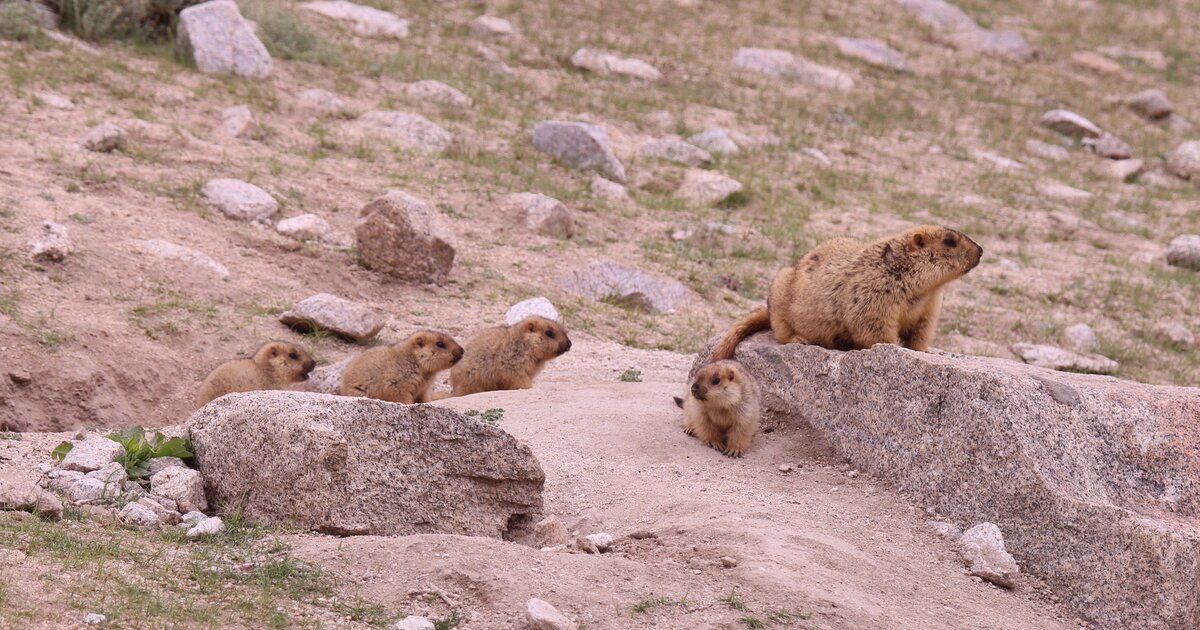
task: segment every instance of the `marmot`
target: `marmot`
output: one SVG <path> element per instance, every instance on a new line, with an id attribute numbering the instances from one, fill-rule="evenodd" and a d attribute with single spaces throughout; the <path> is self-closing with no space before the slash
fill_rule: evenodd
<path id="1" fill-rule="evenodd" d="M 283 389 L 290 383 L 304 381 L 315 366 L 315 361 L 305 349 L 297 345 L 283 342 L 270 342 L 259 348 L 251 358 L 238 359 L 224 363 L 209 373 L 200 387 L 196 400 L 197 406 L 203 406 L 212 400 L 229 393 L 262 390 Z"/>
<path id="2" fill-rule="evenodd" d="M 842 237 L 821 243 L 793 266 L 779 270 L 773 281 L 766 305 L 738 321 L 716 346 L 711 357 L 714 361 L 733 358 L 737 345 L 749 335 L 769 328 L 779 343 L 806 343 L 839 350 L 866 349 L 877 343 L 891 343 L 926 352 L 936 330 L 944 285 L 972 270 L 981 260 L 982 248 L 964 234 L 940 226 L 924 225 L 869 243 Z"/>
<path id="3" fill-rule="evenodd" d="M 573 346 L 564 328 L 558 322 L 537 316 L 530 316 L 513 325 L 488 328 L 477 333 L 466 341 L 466 358 L 451 370 L 450 381 L 454 397 L 485 391 L 531 389 L 534 379 L 548 361 L 567 352 Z"/>
<path id="4" fill-rule="evenodd" d="M 684 429 L 687 434 L 698 438 L 705 444 L 714 448 L 731 457 L 741 457 L 758 429 L 760 413 L 760 395 L 756 384 L 737 361 L 723 360 L 705 365 L 695 374 L 687 400 L 676 397 L 674 402 L 684 410 Z"/>
<path id="5" fill-rule="evenodd" d="M 346 367 L 339 382 L 338 393 L 344 396 L 363 396 L 393 402 L 409 404 L 431 401 L 430 388 L 437 373 L 453 366 L 463 358 L 464 350 L 449 334 L 423 329 L 400 343 L 372 348 L 356 356 Z"/>

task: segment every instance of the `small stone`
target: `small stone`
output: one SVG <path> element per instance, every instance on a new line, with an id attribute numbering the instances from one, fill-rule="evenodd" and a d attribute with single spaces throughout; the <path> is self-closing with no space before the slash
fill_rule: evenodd
<path id="1" fill-rule="evenodd" d="M 1020 32 L 1013 30 L 998 30 L 976 29 L 951 34 L 946 37 L 947 41 L 955 47 L 979 53 L 1000 56 L 1019 61 L 1028 61 L 1034 57 L 1034 52 Z"/>
<path id="2" fill-rule="evenodd" d="M 635 540 L 655 539 L 659 538 L 657 534 L 651 531 L 647 530 L 636 530 L 630 533 L 628 537 Z"/>
<path id="3" fill-rule="evenodd" d="M 1144 170 L 1144 164 L 1142 160 L 1138 159 L 1124 159 L 1122 160 L 1106 160 L 1101 168 L 1102 173 L 1109 178 L 1128 183 L 1134 181 Z"/>
<path id="4" fill-rule="evenodd" d="M 83 618 L 83 623 L 87 625 L 98 625 L 103 623 L 108 619 L 105 615 L 97 613 L 89 613 Z"/>
<path id="5" fill-rule="evenodd" d="M 182 515 L 180 519 L 181 524 L 186 525 L 190 528 L 195 526 L 209 517 L 200 511 L 191 511 Z"/>
<path id="6" fill-rule="evenodd" d="M 858 477 L 860 475 L 860 471 L 856 470 L 850 470 L 847 474 L 847 475 L 850 479 L 854 479 Z"/>
<path id="7" fill-rule="evenodd" d="M 91 478 L 81 478 L 68 488 L 67 495 L 68 499 L 76 503 L 82 503 L 108 499 L 115 499 L 123 493 L 123 485 L 117 484 L 107 484 L 99 479 Z"/>
<path id="8" fill-rule="evenodd" d="M 573 66 L 596 73 L 601 76 L 606 76 L 610 74 L 618 74 L 647 81 L 656 81 L 662 78 L 661 72 L 652 65 L 642 60 L 633 58 L 624 58 L 605 52 L 587 48 L 580 48 L 571 56 L 570 61 Z"/>
<path id="9" fill-rule="evenodd" d="M 513 325 L 530 316 L 539 316 L 554 321 L 561 321 L 561 317 L 553 305 L 547 298 L 539 296 L 521 301 L 510 307 L 506 313 L 505 318 L 506 325 Z"/>
<path id="10" fill-rule="evenodd" d="M 1200 176 L 1200 141 L 1188 141 L 1181 144 L 1167 156 L 1166 169 L 1171 173 L 1185 180 Z"/>
<path id="11" fill-rule="evenodd" d="M 176 501 L 180 510 L 185 512 L 196 511 L 202 511 L 207 508 L 207 502 L 204 491 L 203 480 L 199 471 L 187 468 L 170 467 L 163 470 L 154 475 L 150 478 L 151 490 L 154 494 Z"/>
<path id="12" fill-rule="evenodd" d="M 1179 348 L 1193 348 L 1196 344 L 1196 339 L 1193 333 L 1183 324 L 1179 322 L 1172 321 L 1170 322 L 1161 322 L 1155 326 L 1154 331 L 1160 338 Z"/>
<path id="13" fill-rule="evenodd" d="M 28 242 L 31 258 L 38 262 L 61 262 L 76 249 L 69 236 L 65 226 L 47 219 L 42 221 L 40 236 Z"/>
<path id="14" fill-rule="evenodd" d="M 1116 160 L 1124 160 L 1132 157 L 1132 148 L 1126 143 L 1115 136 L 1107 132 L 1102 134 L 1099 138 L 1093 139 L 1084 138 L 1083 145 L 1088 148 L 1101 157 Z"/>
<path id="15" fill-rule="evenodd" d="M 423 80 L 405 84 L 402 88 L 405 95 L 412 100 L 435 103 L 440 105 L 444 105 L 463 108 L 470 107 L 473 100 L 460 91 L 442 82 L 433 80 Z"/>
<path id="16" fill-rule="evenodd" d="M 299 102 L 303 105 L 329 113 L 340 113 L 346 111 L 347 107 L 346 103 L 339 97 L 332 93 L 322 89 L 307 89 L 299 93 L 298 98 Z"/>
<path id="17" fill-rule="evenodd" d="M 1069 56 L 1069 60 L 1072 65 L 1090 71 L 1108 74 L 1123 74 L 1123 68 L 1117 63 L 1106 57 L 1091 51 L 1078 51 Z"/>
<path id="18" fill-rule="evenodd" d="M 1110 374 L 1116 371 L 1119 365 L 1116 361 L 1099 355 L 1078 353 L 1054 346 L 1028 343 L 1017 343 L 1012 346 L 1012 351 L 1026 363 L 1037 366 L 1056 370 L 1102 374 Z"/>
<path id="19" fill-rule="evenodd" d="M 543 519 L 536 524 L 534 530 L 534 536 L 536 544 L 540 547 L 552 547 L 569 544 L 570 540 L 570 535 L 566 527 L 561 520 L 554 514 Z"/>
<path id="20" fill-rule="evenodd" d="M 473 20 L 470 24 L 470 31 L 473 36 L 478 37 L 507 37 L 515 34 L 515 30 L 511 22 L 505 19 L 493 16 L 481 15 Z"/>
<path id="21" fill-rule="evenodd" d="M 668 131 L 676 128 L 676 121 L 672 113 L 666 110 L 661 109 L 652 111 L 643 118 L 645 125 L 652 129 L 656 130 L 660 133 L 664 133 Z"/>
<path id="22" fill-rule="evenodd" d="M 369 308 L 327 293 L 319 293 L 306 298 L 278 317 L 280 322 L 302 332 L 311 332 L 317 330 L 327 330 L 345 338 L 360 342 L 373 338 L 382 328 L 385 321 Z"/>
<path id="23" fill-rule="evenodd" d="M 159 239 L 132 241 L 133 248 L 142 253 L 162 259 L 179 261 L 211 272 L 223 280 L 230 278 L 230 272 L 225 266 L 205 254 L 194 249 Z"/>
<path id="24" fill-rule="evenodd" d="M 606 179 L 598 176 L 591 181 L 590 189 L 593 196 L 609 203 L 619 204 L 628 203 L 631 199 L 625 187 L 618 183 Z"/>
<path id="25" fill-rule="evenodd" d="M 70 99 L 61 95 L 49 92 L 37 92 L 34 96 L 39 101 L 44 104 L 57 109 L 66 110 L 73 110 L 76 106 Z"/>
<path id="26" fill-rule="evenodd" d="M 740 182 L 722 174 L 711 171 L 692 169 L 685 174 L 684 180 L 674 194 L 675 197 L 701 206 L 713 206 L 718 204 L 734 194 L 743 191 L 743 186 Z"/>
<path id="27" fill-rule="evenodd" d="M 789 463 L 779 464 L 778 469 L 780 472 L 787 473 L 792 472 L 795 468 L 794 464 Z"/>
<path id="28" fill-rule="evenodd" d="M 903 54 L 881 41 L 873 39 L 838 37 L 835 42 L 840 52 L 847 56 L 859 59 L 873 65 L 899 71 L 904 71 L 908 69 L 907 62 Z"/>
<path id="29" fill-rule="evenodd" d="M 560 201 L 549 196 L 527 192 L 510 195 L 505 201 L 505 205 L 517 208 L 524 226 L 532 232 L 553 238 L 566 239 L 574 235 L 576 230 L 570 210 Z"/>
<path id="30" fill-rule="evenodd" d="M 292 217 L 279 221 L 275 225 L 276 231 L 283 235 L 303 241 L 317 241 L 326 238 L 330 233 L 330 227 L 327 221 L 318 215 L 309 213 Z"/>
<path id="31" fill-rule="evenodd" d="M 1046 159 L 1054 161 L 1064 161 L 1070 159 L 1070 152 L 1064 147 L 1044 142 L 1034 139 L 1026 140 L 1025 148 L 1027 153 Z"/>
<path id="32" fill-rule="evenodd" d="M 272 60 L 266 48 L 256 35 L 252 26 L 241 15 L 237 4 L 232 0 L 213 0 L 188 7 L 180 11 L 177 34 L 177 45 L 184 55 L 191 58 L 200 72 L 208 74 L 232 74 L 245 77 L 262 78 L 268 76 L 272 67 Z"/>
<path id="33" fill-rule="evenodd" d="M 118 519 L 127 524 L 137 527 L 146 529 L 155 528 L 159 525 L 160 520 L 155 511 L 138 502 L 132 502 L 125 505 L 118 513 Z"/>
<path id="34" fill-rule="evenodd" d="M 921 22 L 939 32 L 948 33 L 973 30 L 980 28 L 976 22 L 957 6 L 944 0 L 895 0 L 899 5 L 913 15 Z"/>
<path id="35" fill-rule="evenodd" d="M 1140 62 L 1156 70 L 1163 70 L 1167 69 L 1169 62 L 1167 58 L 1161 51 L 1155 50 L 1129 50 L 1119 46 L 1107 46 L 1096 49 L 1102 54 L 1111 58 L 1118 59 L 1132 59 Z"/>
<path id="36" fill-rule="evenodd" d="M 123 489 L 128 477 L 125 469 L 123 465 L 114 461 L 106 464 L 98 469 L 85 474 L 83 478 L 96 479 L 106 484 L 117 485 Z"/>
<path id="37" fill-rule="evenodd" d="M 33 377 L 28 370 L 20 369 L 16 369 L 8 371 L 8 375 L 11 381 L 20 385 L 31 383 Z"/>
<path id="38" fill-rule="evenodd" d="M 638 151 L 641 158 L 660 159 L 695 167 L 711 163 L 713 156 L 706 151 L 685 141 L 680 136 L 673 135 L 651 140 L 643 144 Z"/>
<path id="39" fill-rule="evenodd" d="M 450 132 L 421 115 L 398 111 L 386 110 L 368 111 L 361 116 L 357 124 L 369 132 L 377 134 L 387 140 L 400 149 L 426 155 L 434 155 L 442 153 L 451 145 L 453 137 Z"/>
<path id="40" fill-rule="evenodd" d="M 614 541 L 612 535 L 605 532 L 587 535 L 585 538 L 597 548 L 601 552 L 606 552 L 610 550 Z"/>
<path id="41" fill-rule="evenodd" d="M 720 558 L 721 565 L 726 568 L 733 568 L 738 566 L 739 562 L 737 559 L 731 556 L 724 556 Z"/>
<path id="42" fill-rule="evenodd" d="M 62 517 L 63 507 L 60 499 L 39 487 L 32 482 L 15 479 L 0 479 L 0 511 L 25 511 L 35 513 L 47 518 L 56 520 Z"/>
<path id="43" fill-rule="evenodd" d="M 813 87 L 843 90 L 851 90 L 854 86 L 854 81 L 850 76 L 838 70 L 799 57 L 788 51 L 776 49 L 750 48 L 741 48 L 736 51 L 733 60 L 733 65 L 739 68 L 778 77 L 788 78 Z"/>
<path id="44" fill-rule="evenodd" d="M 392 626 L 392 630 L 435 630 L 435 626 L 432 621 L 424 617 L 411 615 L 399 621 Z"/>
<path id="45" fill-rule="evenodd" d="M 124 453 L 124 447 L 119 443 L 99 435 L 89 435 L 84 440 L 74 441 L 74 445 L 59 465 L 61 469 L 86 473 L 97 470 L 111 463 Z"/>
<path id="46" fill-rule="evenodd" d="M 595 170 L 606 177 L 621 183 L 626 181 L 625 169 L 610 147 L 606 130 L 601 126 L 582 122 L 544 121 L 535 125 L 532 135 L 533 145 L 540 151 L 550 154 L 568 167 L 579 170 Z"/>
<path id="47" fill-rule="evenodd" d="M 1055 182 L 1050 182 L 1039 184 L 1038 190 L 1041 194 L 1052 199 L 1069 202 L 1083 202 L 1093 199 L 1093 194 L 1087 191 L 1079 189 L 1063 184 Z"/>
<path id="48" fill-rule="evenodd" d="M 52 472 L 47 476 L 50 478 L 47 487 L 51 490 L 63 494 L 67 494 L 72 485 L 84 477 L 84 473 L 76 471 L 57 470 Z"/>
<path id="49" fill-rule="evenodd" d="M 530 630 L 577 630 L 577 625 L 546 601 L 536 598 L 530 598 L 526 604 L 526 618 Z"/>
<path id="50" fill-rule="evenodd" d="M 1020 162 L 988 151 L 980 150 L 973 150 L 971 153 L 976 160 L 986 162 L 1005 170 L 1022 170 L 1026 168 L 1024 164 Z"/>
<path id="51" fill-rule="evenodd" d="M 393 190 L 367 204 L 361 211 L 355 227 L 356 240 L 362 262 L 368 267 L 404 282 L 442 284 L 448 279 L 456 255 L 455 238 L 438 213 L 423 200 L 403 191 Z"/>
<path id="52" fill-rule="evenodd" d="M 194 526 L 187 530 L 186 535 L 189 539 L 194 540 L 217 535 L 225 531 L 225 525 L 223 521 L 220 517 L 210 517 L 204 519 Z"/>
<path id="53" fill-rule="evenodd" d="M 801 152 L 817 161 L 825 166 L 832 166 L 832 161 L 822 150 L 812 147 L 806 147 L 801 150 Z"/>
<path id="54" fill-rule="evenodd" d="M 727 129 L 717 127 L 707 129 L 688 138 L 687 142 L 713 154 L 736 154 L 741 150 Z"/>
<path id="55" fill-rule="evenodd" d="M 110 152 L 123 148 L 127 141 L 127 134 L 122 128 L 110 122 L 103 122 L 91 128 L 84 137 L 80 140 L 80 144 L 86 149 L 96 152 Z"/>
<path id="56" fill-rule="evenodd" d="M 1066 345 L 1072 349 L 1081 352 L 1093 352 L 1099 347 L 1099 342 L 1098 337 L 1093 329 L 1085 323 L 1079 323 L 1068 327 L 1064 330 L 1063 335 Z"/>
<path id="57" fill-rule="evenodd" d="M 644 310 L 652 312 L 671 312 L 694 299 L 690 290 L 677 281 L 651 274 L 635 267 L 619 264 L 609 261 L 597 261 L 561 277 L 559 283 L 567 292 L 594 300 L 605 301 L 637 310 Z"/>
<path id="58" fill-rule="evenodd" d="M 1016 562 L 1010 554 L 1006 551 L 1002 534 L 999 528 L 993 523 L 985 522 L 968 529 L 962 536 L 960 543 L 960 553 L 968 565 L 970 573 L 1003 587 L 1014 588 L 1019 569 Z"/>
<path id="59" fill-rule="evenodd" d="M 952 522 L 936 520 L 932 520 L 927 523 L 934 531 L 938 535 L 943 538 L 952 542 L 958 542 L 962 536 L 962 529 Z"/>
<path id="60" fill-rule="evenodd" d="M 201 190 L 202 197 L 228 217 L 244 221 L 261 221 L 269 218 L 277 212 L 278 204 L 274 198 L 263 189 L 242 180 L 219 178 L 206 182 Z"/>
<path id="61" fill-rule="evenodd" d="M 366 37 L 401 39 L 409 36 L 409 21 L 400 17 L 394 13 L 342 0 L 322 0 L 300 3 L 300 7 L 331 19 L 353 23 L 354 33 Z"/>
<path id="62" fill-rule="evenodd" d="M 1073 138 L 1097 138 L 1101 136 L 1103 131 L 1091 121 L 1078 114 L 1067 110 L 1058 109 L 1049 111 L 1043 115 L 1039 123 L 1042 127 Z"/>
<path id="63" fill-rule="evenodd" d="M 249 138 L 258 133 L 258 128 L 252 112 L 246 104 L 222 109 L 221 118 L 224 129 L 229 136 L 235 138 Z"/>
<path id="64" fill-rule="evenodd" d="M 1166 260 L 1169 265 L 1200 271 L 1200 235 L 1182 235 L 1173 239 L 1169 245 Z"/>
<path id="65" fill-rule="evenodd" d="M 1173 111 L 1173 106 L 1163 91 L 1156 89 L 1148 89 L 1133 95 L 1128 102 L 1130 109 L 1147 120 L 1155 121 L 1162 120 L 1170 116 Z"/>

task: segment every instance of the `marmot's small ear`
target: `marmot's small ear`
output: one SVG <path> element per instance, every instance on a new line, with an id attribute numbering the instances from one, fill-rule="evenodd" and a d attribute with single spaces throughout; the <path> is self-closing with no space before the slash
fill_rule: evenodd
<path id="1" fill-rule="evenodd" d="M 272 346 L 269 355 L 272 359 L 273 358 L 277 357 L 279 353 L 279 349 L 278 346 Z"/>
<path id="2" fill-rule="evenodd" d="M 912 236 L 911 241 L 911 245 L 910 249 L 914 250 L 924 248 L 926 244 L 926 240 L 924 234 L 918 232 Z"/>

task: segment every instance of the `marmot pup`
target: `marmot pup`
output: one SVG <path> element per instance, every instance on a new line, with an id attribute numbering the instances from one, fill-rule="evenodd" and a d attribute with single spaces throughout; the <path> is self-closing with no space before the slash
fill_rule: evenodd
<path id="1" fill-rule="evenodd" d="M 564 328 L 557 322 L 538 316 L 530 316 L 513 325 L 490 328 L 480 331 L 466 341 L 466 358 L 451 370 L 450 380 L 454 397 L 485 391 L 531 389 L 534 379 L 548 361 L 567 352 L 573 346 Z"/>
<path id="2" fill-rule="evenodd" d="M 202 406 L 214 399 L 229 393 L 262 390 L 283 389 L 290 383 L 304 381 L 315 366 L 315 362 L 307 351 L 298 345 L 282 342 L 271 342 L 260 347 L 252 357 L 225 362 L 210 372 L 201 385 L 196 400 L 197 407 Z"/>
<path id="3" fill-rule="evenodd" d="M 368 349 L 357 356 L 347 365 L 340 379 L 338 393 L 344 396 L 363 396 L 393 402 L 410 404 L 430 401 L 430 390 L 435 375 L 459 362 L 464 355 L 464 350 L 449 334 L 423 329 L 400 343 Z"/>
<path id="4" fill-rule="evenodd" d="M 944 285 L 972 270 L 981 260 L 982 248 L 962 233 L 939 226 L 925 225 L 869 243 L 847 238 L 832 239 L 818 245 L 793 266 L 780 270 L 773 281 L 766 307 L 758 309 L 735 324 L 715 348 L 711 359 L 715 361 L 733 358 L 737 345 L 751 334 L 769 328 L 779 343 L 806 343 L 839 350 L 866 349 L 877 343 L 895 344 L 926 352 L 935 333 Z"/>
<path id="5" fill-rule="evenodd" d="M 756 384 L 737 361 L 723 360 L 705 365 L 695 374 L 687 400 L 676 397 L 674 402 L 684 410 L 684 429 L 687 434 L 698 438 L 705 444 L 714 448 L 731 457 L 741 457 L 758 429 L 760 413 L 760 395 Z"/>

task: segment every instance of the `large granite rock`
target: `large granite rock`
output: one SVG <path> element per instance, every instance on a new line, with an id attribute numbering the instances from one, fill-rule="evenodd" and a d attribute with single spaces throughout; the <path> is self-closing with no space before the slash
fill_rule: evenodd
<path id="1" fill-rule="evenodd" d="M 264 45 L 257 37 L 251 24 L 242 17 L 236 3 L 232 0 L 213 0 L 183 9 L 180 13 L 177 37 L 177 45 L 183 54 L 192 59 L 201 72 L 211 74 L 229 74 L 257 78 L 267 77 L 272 69 L 272 60 Z"/>
<path id="2" fill-rule="evenodd" d="M 1008 550 L 1027 572 L 1042 577 L 1064 601 L 1098 628 L 1180 629 L 1200 627 L 1200 424 L 1200 389 L 1142 385 L 1108 377 L 1060 373 L 999 359 L 920 353 L 889 345 L 850 353 L 798 345 L 781 346 L 760 336 L 741 344 L 736 355 L 762 388 L 765 413 L 813 425 L 857 467 L 889 481 L 914 499 L 960 523 L 993 522 L 1003 530 Z"/>
<path id="3" fill-rule="evenodd" d="M 532 527 L 533 516 L 541 512 L 544 473 L 529 448 L 504 431 L 451 410 L 424 405 L 402 405 L 375 400 L 286 391 L 260 391 L 226 396 L 204 407 L 187 421 L 208 496 L 219 511 L 242 509 L 248 517 L 268 523 L 289 523 L 337 535 L 401 535 L 435 533 L 503 537 L 518 528 Z"/>
<path id="4" fill-rule="evenodd" d="M 405 282 L 441 284 L 446 280 L 452 267 L 456 252 L 453 235 L 436 211 L 421 199 L 403 191 L 393 190 L 369 203 L 361 211 L 354 231 L 362 262 L 367 266 Z"/>

